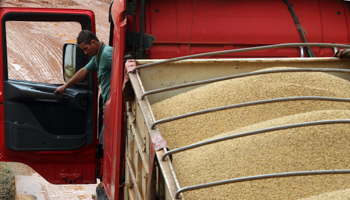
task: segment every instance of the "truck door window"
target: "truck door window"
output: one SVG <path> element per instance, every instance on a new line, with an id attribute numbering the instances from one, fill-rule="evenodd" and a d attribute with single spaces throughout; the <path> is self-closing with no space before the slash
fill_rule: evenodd
<path id="1" fill-rule="evenodd" d="M 64 43 L 76 43 L 76 38 L 81 29 L 81 25 L 77 22 L 38 22 L 16 21 L 6 21 L 6 28 L 7 52 L 8 79 L 22 80 L 36 82 L 55 84 L 60 84 L 64 83 L 62 72 L 62 52 Z"/>

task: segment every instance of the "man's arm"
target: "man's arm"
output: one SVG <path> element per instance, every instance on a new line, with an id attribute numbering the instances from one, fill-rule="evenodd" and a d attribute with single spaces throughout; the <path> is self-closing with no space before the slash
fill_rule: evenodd
<path id="1" fill-rule="evenodd" d="M 56 89 L 54 93 L 56 94 L 60 94 L 60 96 L 62 96 L 64 92 L 65 92 L 67 88 L 72 86 L 76 84 L 77 83 L 81 82 L 89 75 L 89 71 L 84 67 L 80 69 L 68 82 L 61 86 Z"/>

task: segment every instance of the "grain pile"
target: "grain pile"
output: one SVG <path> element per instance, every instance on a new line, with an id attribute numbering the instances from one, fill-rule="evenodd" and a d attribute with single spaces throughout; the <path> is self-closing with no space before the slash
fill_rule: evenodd
<path id="1" fill-rule="evenodd" d="M 312 170 L 349 169 L 350 137 L 350 124 L 332 124 L 297 128 L 260 134 L 213 144 L 173 155 L 173 165 L 180 183 L 181 187 L 240 177 L 283 172 Z M 311 73 L 298 72 L 296 73 L 287 73 L 269 74 L 224 81 L 210 84 L 151 105 L 156 119 L 160 119 L 209 108 L 245 102 L 267 99 L 295 96 L 321 96 L 350 98 L 350 82 L 328 74 L 315 72 Z M 232 109 L 193 117 L 159 125 L 158 127 L 171 149 L 218 137 L 265 128 L 302 122 L 333 119 L 350 119 L 350 104 L 345 102 L 313 101 L 296 101 L 272 103 Z M 270 179 L 231 184 L 187 192 L 184 193 L 186 199 L 194 199 L 211 197 L 211 199 L 297 199 L 334 191 L 350 188 L 350 175 L 329 175 L 294 177 Z"/>
<path id="2" fill-rule="evenodd" d="M 304 200 L 330 200 L 328 199 L 336 200 L 340 200 L 349 199 L 350 193 L 350 189 L 346 189 L 344 190 L 340 190 L 326 193 L 309 197 L 301 199 Z"/>

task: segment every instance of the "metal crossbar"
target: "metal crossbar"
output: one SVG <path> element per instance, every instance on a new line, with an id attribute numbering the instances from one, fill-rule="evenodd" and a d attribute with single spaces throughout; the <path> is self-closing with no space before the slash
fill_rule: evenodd
<path id="1" fill-rule="evenodd" d="M 343 169 L 339 170 L 325 170 L 305 171 L 290 172 L 280 173 L 268 174 L 252 176 L 230 179 L 214 182 L 185 187 L 180 189 L 176 192 L 176 198 L 178 199 L 180 198 L 180 194 L 186 191 L 190 191 L 192 190 L 211 187 L 221 185 L 232 183 L 242 182 L 263 179 L 278 178 L 282 177 L 301 176 L 317 175 L 334 174 L 349 174 L 350 170 L 348 169 Z"/>
<path id="2" fill-rule="evenodd" d="M 329 120 L 315 121 L 307 122 L 292 124 L 273 127 L 262 129 L 246 132 L 236 134 L 214 139 L 193 144 L 175 149 L 169 151 L 163 154 L 162 159 L 164 161 L 166 157 L 166 156 L 184 151 L 191 149 L 192 149 L 206 145 L 223 141 L 247 136 L 259 134 L 274 131 L 302 127 L 320 125 L 328 124 L 349 123 L 350 123 L 350 119 L 338 119 L 336 120 Z"/>
<path id="3" fill-rule="evenodd" d="M 159 93 L 172 90 L 188 87 L 193 86 L 201 85 L 215 82 L 232 79 L 243 77 L 259 75 L 264 74 L 276 73 L 293 72 L 331 72 L 346 73 L 350 73 L 350 69 L 345 69 L 325 68 L 294 68 L 290 69 L 277 69 L 273 70 L 257 71 L 239 74 L 216 78 L 200 81 L 193 82 L 179 85 L 171 86 L 169 87 L 152 90 L 145 92 L 142 94 L 141 99 L 144 100 L 144 99 L 147 95 Z"/>
<path id="4" fill-rule="evenodd" d="M 155 129 L 155 126 L 164 123 L 173 121 L 190 117 L 203 114 L 220 111 L 229 109 L 242 107 L 261 104 L 279 102 L 287 101 L 304 100 L 318 100 L 331 101 L 335 101 L 350 102 L 350 98 L 338 98 L 332 97 L 312 96 L 301 96 L 299 97 L 290 97 L 271 99 L 254 101 L 250 102 L 235 104 L 207 109 L 189 113 L 159 120 L 155 121 L 151 126 L 151 129 Z"/>
<path id="5" fill-rule="evenodd" d="M 164 60 L 157 62 L 141 65 L 132 70 L 131 73 L 135 73 L 138 69 L 149 67 L 162 64 L 178 61 L 195 58 L 210 56 L 226 54 L 238 53 L 242 52 L 253 51 L 269 49 L 278 48 L 300 47 L 321 47 L 342 48 L 350 48 L 350 45 L 337 44 L 325 43 L 287 43 L 283 44 L 269 45 L 255 47 L 251 47 L 239 49 L 225 50 L 206 53 L 197 54 L 179 57 Z"/>

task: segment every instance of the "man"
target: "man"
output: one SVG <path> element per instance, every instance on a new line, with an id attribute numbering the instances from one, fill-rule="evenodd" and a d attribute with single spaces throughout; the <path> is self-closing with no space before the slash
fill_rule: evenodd
<path id="1" fill-rule="evenodd" d="M 83 50 L 86 55 L 92 56 L 92 58 L 87 65 L 78 71 L 68 82 L 61 86 L 56 89 L 54 93 L 62 95 L 66 90 L 67 88 L 72 86 L 77 83 L 81 82 L 87 78 L 90 72 L 98 71 L 98 80 L 101 87 L 101 94 L 103 102 L 103 110 L 105 107 L 106 101 L 109 99 L 110 93 L 111 69 L 112 63 L 113 48 L 99 41 L 95 34 L 90 31 L 86 30 L 82 30 L 79 34 L 77 40 L 79 47 Z M 103 147 L 103 137 L 104 127 L 103 125 L 99 139 Z"/>

